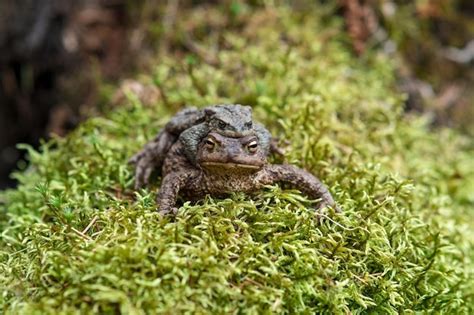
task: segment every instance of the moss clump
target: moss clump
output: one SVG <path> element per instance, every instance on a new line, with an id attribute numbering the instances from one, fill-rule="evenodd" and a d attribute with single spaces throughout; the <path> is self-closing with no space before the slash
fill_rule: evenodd
<path id="1" fill-rule="evenodd" d="M 160 103 L 151 105 L 141 104 L 135 94 L 129 94 L 128 103 L 104 117 L 90 119 L 65 139 L 52 139 L 37 152 L 29 148 L 30 168 L 16 175 L 21 183 L 17 189 L 2 194 L 0 254 L 0 305 L 5 313 L 62 313 L 87 312 L 114 313 L 180 312 L 245 313 L 279 312 L 374 313 L 424 312 L 468 313 L 473 311 L 472 289 L 474 225 L 471 221 L 473 201 L 473 142 L 448 130 L 429 130 L 423 117 L 402 116 L 402 97 L 393 91 L 393 66 L 385 57 L 370 52 L 363 61 L 353 57 L 343 34 L 341 21 L 322 9 L 303 13 L 290 13 L 283 6 L 252 11 L 241 10 L 240 22 L 253 27 L 219 32 L 226 45 L 216 56 L 220 65 L 211 65 L 196 57 L 181 60 L 170 55 L 162 55 L 155 69 L 141 78 L 142 82 L 158 86 L 163 94 Z M 269 187 L 253 198 L 238 193 L 224 200 L 208 198 L 195 205 L 185 203 L 176 219 L 163 218 L 155 213 L 154 190 L 132 191 L 132 171 L 126 164 L 127 158 L 156 133 L 176 108 L 186 104 L 206 105 L 220 102 L 240 102 L 254 105 L 256 116 L 281 138 L 290 142 L 286 160 L 312 171 L 324 181 L 344 210 L 341 214 L 330 213 L 319 223 L 314 217 L 308 200 L 298 192 Z M 192 17 L 196 24 L 205 26 L 208 20 L 195 12 Z M 209 44 L 214 38 L 203 36 L 201 45 Z M 216 11 L 218 17 L 228 14 Z"/>

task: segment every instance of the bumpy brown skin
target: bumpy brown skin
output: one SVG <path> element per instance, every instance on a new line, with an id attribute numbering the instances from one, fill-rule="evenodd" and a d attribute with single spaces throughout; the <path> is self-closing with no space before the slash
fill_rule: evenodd
<path id="1" fill-rule="evenodd" d="M 317 208 L 329 206 L 339 211 L 330 193 L 316 177 L 306 171 L 291 165 L 269 165 L 266 160 L 268 153 L 260 147 L 257 136 L 251 134 L 243 137 L 235 138 L 227 137 L 211 131 L 199 144 L 195 164 L 187 159 L 182 141 L 176 142 L 169 151 L 163 165 L 163 179 L 157 199 L 159 210 L 163 214 L 176 213 L 175 203 L 179 194 L 190 199 L 196 199 L 201 198 L 207 194 L 220 197 L 232 192 L 253 192 L 260 189 L 265 185 L 277 183 L 285 183 L 300 190 L 313 199 L 322 199 Z"/>

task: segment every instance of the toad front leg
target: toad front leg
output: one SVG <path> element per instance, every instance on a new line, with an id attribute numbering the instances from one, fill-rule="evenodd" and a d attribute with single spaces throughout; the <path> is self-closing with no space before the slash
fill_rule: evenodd
<path id="1" fill-rule="evenodd" d="M 257 179 L 259 183 L 265 185 L 277 183 L 286 183 L 308 195 L 310 198 L 321 199 L 321 201 L 318 208 L 322 208 L 328 206 L 333 208 L 340 213 L 340 208 L 336 205 L 332 196 L 328 190 L 321 182 L 321 181 L 310 173 L 304 170 L 291 165 L 268 165 L 261 171 L 261 175 Z"/>
<path id="2" fill-rule="evenodd" d="M 196 176 L 195 171 L 191 170 L 184 171 L 175 173 L 171 173 L 167 175 L 163 178 L 161 186 L 159 192 L 157 196 L 157 201 L 158 209 L 161 214 L 176 214 L 177 210 L 175 206 L 180 191 L 185 187 L 189 180 Z"/>

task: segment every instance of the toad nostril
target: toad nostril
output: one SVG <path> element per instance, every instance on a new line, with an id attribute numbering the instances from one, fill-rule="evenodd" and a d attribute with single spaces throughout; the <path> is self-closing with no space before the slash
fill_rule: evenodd
<path id="1" fill-rule="evenodd" d="M 229 158 L 234 158 L 238 157 L 242 155 L 242 150 L 237 146 L 231 146 L 233 147 L 229 147 L 229 149 L 227 150 Z"/>

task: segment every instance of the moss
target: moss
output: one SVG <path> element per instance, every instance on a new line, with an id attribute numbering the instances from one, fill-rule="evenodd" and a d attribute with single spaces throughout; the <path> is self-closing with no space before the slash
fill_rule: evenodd
<path id="1" fill-rule="evenodd" d="M 54 139 L 44 144 L 39 152 L 28 147 L 30 167 L 16 176 L 20 182 L 19 188 L 1 194 L 0 285 L 0 305 L 5 313 L 156 313 L 268 313 L 272 312 L 373 313 L 427 312 L 468 313 L 473 311 L 473 224 L 470 219 L 473 205 L 473 142 L 449 130 L 428 130 L 424 117 L 406 116 L 402 113 L 403 97 L 394 91 L 394 66 L 383 56 L 371 51 L 363 60 L 352 57 L 339 19 L 322 9 L 297 14 L 279 6 L 254 10 L 242 10 L 241 23 L 253 28 L 222 28 L 219 34 L 226 45 L 216 55 L 220 65 L 210 65 L 197 56 L 185 59 L 168 54 L 158 56 L 155 68 L 140 76 L 141 82 L 158 86 L 163 96 L 157 104 L 142 104 L 136 95 L 129 93 L 127 102 L 104 117 L 91 118 L 67 137 Z M 240 102 L 254 105 L 255 115 L 283 141 L 289 141 L 285 160 L 308 169 L 324 181 L 344 210 L 341 214 L 327 213 L 321 222 L 315 219 L 308 200 L 298 192 L 272 186 L 252 197 L 236 193 L 225 200 L 208 198 L 196 204 L 185 203 L 175 219 L 160 217 L 155 211 L 154 196 L 159 180 L 149 189 L 134 192 L 132 172 L 126 160 L 159 130 L 176 109 L 187 104 L 203 105 L 220 102 Z M 194 22 L 204 28 L 207 21 L 191 14 Z M 199 38 L 201 45 L 210 45 L 214 37 Z"/>

